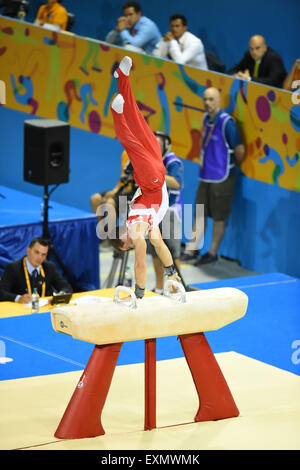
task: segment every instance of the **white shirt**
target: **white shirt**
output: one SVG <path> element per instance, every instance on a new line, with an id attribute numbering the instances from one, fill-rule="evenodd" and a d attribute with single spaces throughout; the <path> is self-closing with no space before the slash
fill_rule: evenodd
<path id="1" fill-rule="evenodd" d="M 25 260 L 27 267 L 27 268 L 29 275 L 32 275 L 33 271 L 36 269 L 39 275 L 40 273 L 40 266 L 36 267 L 33 266 L 29 261 L 27 257 L 26 256 Z"/>
<path id="2" fill-rule="evenodd" d="M 36 267 L 33 266 L 29 261 L 27 257 L 26 256 L 25 260 L 27 268 L 27 270 L 30 276 L 31 276 L 35 268 L 38 272 L 39 275 L 40 273 L 40 266 Z M 21 296 L 22 295 L 17 295 L 14 301 L 17 302 L 18 302 Z"/>
<path id="3" fill-rule="evenodd" d="M 168 57 L 178 63 L 182 64 L 189 65 L 200 68 L 204 70 L 208 70 L 206 58 L 203 44 L 201 40 L 193 34 L 187 31 L 177 40 L 165 41 L 161 39 L 154 49 L 153 54 L 158 57 Z"/>

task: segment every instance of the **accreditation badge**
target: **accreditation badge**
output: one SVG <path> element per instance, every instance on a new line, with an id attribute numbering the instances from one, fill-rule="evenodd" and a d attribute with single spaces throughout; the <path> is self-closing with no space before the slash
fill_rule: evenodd
<path id="1" fill-rule="evenodd" d="M 205 150 L 201 149 L 200 154 L 200 167 L 203 168 L 204 162 L 204 151 Z"/>

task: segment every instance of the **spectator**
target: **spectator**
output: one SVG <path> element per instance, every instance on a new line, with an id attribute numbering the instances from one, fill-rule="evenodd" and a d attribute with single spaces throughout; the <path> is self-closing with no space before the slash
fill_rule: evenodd
<path id="1" fill-rule="evenodd" d="M 141 7 L 139 3 L 134 1 L 125 3 L 122 8 L 123 12 L 123 16 L 119 17 L 117 21 L 117 24 L 113 30 L 109 32 L 105 39 L 106 42 L 124 47 L 133 51 L 151 53 L 157 43 L 161 38 L 160 32 L 156 24 L 148 18 L 142 15 Z"/>
<path id="2" fill-rule="evenodd" d="M 203 122 L 203 135 L 202 148 L 200 156 L 200 183 L 196 194 L 193 233 L 190 241 L 186 247 L 186 253 L 180 258 L 184 261 L 195 261 L 196 266 L 210 263 L 218 259 L 217 252 L 225 231 L 225 221 L 230 214 L 232 198 L 237 175 L 236 165 L 240 164 L 244 157 L 245 149 L 240 134 L 233 118 L 221 109 L 221 99 L 219 91 L 215 88 L 207 88 L 204 93 L 204 104 L 206 111 Z M 198 259 L 198 245 L 204 234 L 207 215 L 213 219 L 213 228 L 212 241 L 209 251 Z M 204 214 L 200 212 L 198 216 L 196 211 L 198 203 L 204 205 Z"/>
<path id="3" fill-rule="evenodd" d="M 28 2 L 23 1 L 25 2 L 24 3 L 20 0 L 19 1 L 9 0 L 4 0 L 0 2 L 0 9 L 4 7 L 4 11 L 1 14 L 4 16 L 12 17 L 14 18 L 18 18 L 18 15 L 21 5 L 24 9 L 26 15 L 28 12 Z"/>
<path id="4" fill-rule="evenodd" d="M 295 62 L 289 73 L 284 81 L 283 86 L 284 89 L 292 91 L 296 90 L 300 88 L 300 58 L 295 61 Z M 294 82 L 298 82 L 299 83 L 294 83 Z"/>
<path id="5" fill-rule="evenodd" d="M 161 148 L 163 158 L 163 162 L 166 168 L 166 174 L 165 179 L 169 197 L 169 208 L 164 218 L 159 227 L 161 231 L 163 240 L 169 249 L 177 269 L 180 270 L 180 256 L 182 233 L 182 193 L 184 179 L 183 174 L 183 163 L 171 150 L 171 140 L 169 136 L 163 133 L 156 131 L 155 134 Z M 156 279 L 156 285 L 154 292 L 162 294 L 164 287 L 164 267 L 148 239 L 147 248 L 147 252 L 152 255 Z"/>
<path id="6" fill-rule="evenodd" d="M 41 297 L 50 296 L 56 291 L 72 292 L 72 288 L 69 285 L 58 272 L 54 264 L 46 260 L 48 252 L 48 242 L 41 238 L 34 238 L 30 243 L 27 249 L 27 255 L 19 259 L 8 264 L 3 273 L 0 283 L 0 301 L 15 301 L 23 304 L 31 301 L 31 294 L 36 286 Z"/>
<path id="7" fill-rule="evenodd" d="M 57 27 L 61 30 L 66 30 L 68 20 L 67 11 L 58 1 L 54 0 L 47 0 L 47 4 L 41 6 L 38 11 L 37 16 L 34 22 L 36 24 L 42 26 L 45 24 L 50 24 Z"/>
<path id="8" fill-rule="evenodd" d="M 282 59 L 279 54 L 272 49 L 267 45 L 263 36 L 259 35 L 253 35 L 249 41 L 249 50 L 244 55 L 241 61 L 228 72 L 236 77 L 253 81 L 276 87 L 281 87 L 286 76 L 286 71 Z"/>
<path id="9" fill-rule="evenodd" d="M 189 65 L 206 70 L 208 69 L 204 48 L 201 40 L 191 33 L 187 31 L 187 21 L 184 15 L 178 14 L 173 14 L 170 18 L 170 29 L 160 41 L 153 52 L 154 55 L 160 57 L 168 58 L 178 63 Z"/>

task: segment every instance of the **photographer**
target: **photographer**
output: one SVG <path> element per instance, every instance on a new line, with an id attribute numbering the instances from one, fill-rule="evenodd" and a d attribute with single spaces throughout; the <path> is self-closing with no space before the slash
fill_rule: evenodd
<path id="1" fill-rule="evenodd" d="M 94 213 L 98 215 L 98 221 L 101 222 L 105 217 L 109 230 L 115 225 L 116 219 L 120 214 L 120 203 L 119 196 L 126 196 L 129 201 L 131 200 L 137 188 L 133 176 L 133 169 L 126 152 L 124 150 L 121 157 L 121 175 L 119 180 L 115 187 L 109 191 L 96 193 L 91 196 L 90 201 L 91 207 Z M 115 210 L 105 210 L 107 206 L 111 206 Z"/>

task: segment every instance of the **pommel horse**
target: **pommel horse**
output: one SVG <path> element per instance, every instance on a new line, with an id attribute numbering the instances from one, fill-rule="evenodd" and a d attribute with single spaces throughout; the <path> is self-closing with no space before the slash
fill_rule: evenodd
<path id="1" fill-rule="evenodd" d="M 156 338 L 166 336 L 178 336 L 198 394 L 199 406 L 194 421 L 203 421 L 218 420 L 238 416 L 239 412 L 225 379 L 204 334 L 205 331 L 216 330 L 243 317 L 246 313 L 248 302 L 248 296 L 236 288 L 221 288 L 198 291 L 185 292 L 182 285 L 174 281 L 167 281 L 176 285 L 178 293 L 165 296 L 150 296 L 137 301 L 134 293 L 130 288 L 119 286 L 115 289 L 114 298 L 110 302 L 80 306 L 67 306 L 54 308 L 51 313 L 52 326 L 55 331 L 67 334 L 77 339 L 96 345 L 75 389 L 54 436 L 60 439 L 73 439 L 94 437 L 105 434 L 101 421 L 101 416 L 123 341 L 145 340 L 145 403 L 144 430 L 156 429 Z M 118 293 L 125 290 L 130 294 L 130 300 L 121 300 Z"/>

